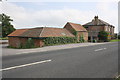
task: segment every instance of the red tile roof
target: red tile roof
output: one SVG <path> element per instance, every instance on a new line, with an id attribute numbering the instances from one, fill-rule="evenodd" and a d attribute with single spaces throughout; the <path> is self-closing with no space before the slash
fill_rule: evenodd
<path id="1" fill-rule="evenodd" d="M 41 37 L 57 37 L 64 36 L 69 37 L 73 37 L 75 36 L 66 29 L 60 28 L 53 28 L 45 27 L 43 30 L 43 31 L 40 36 Z"/>
<path id="2" fill-rule="evenodd" d="M 39 27 L 41 28 L 37 28 L 25 29 L 19 29 L 15 31 L 9 35 L 8 36 L 8 37 L 12 36 L 25 37 L 64 37 L 62 36 L 69 37 L 74 37 L 74 35 L 67 30 L 62 28 L 57 28 L 43 27 Z"/>
<path id="3" fill-rule="evenodd" d="M 77 31 L 87 31 L 82 25 L 74 23 L 69 22 L 66 24 L 70 24 L 73 28 L 74 29 Z"/>
<path id="4" fill-rule="evenodd" d="M 28 30 L 29 29 L 18 29 L 16 30 L 7 36 L 19 36 L 24 33 L 24 32 Z"/>

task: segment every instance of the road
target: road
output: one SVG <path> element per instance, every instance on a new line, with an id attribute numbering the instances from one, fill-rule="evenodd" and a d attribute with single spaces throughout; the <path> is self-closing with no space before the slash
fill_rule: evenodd
<path id="1" fill-rule="evenodd" d="M 2 71 L 2 74 L 3 78 L 111 78 L 115 77 L 116 74 L 117 76 L 118 68 L 118 43 L 116 42 L 112 42 L 114 43 L 105 44 L 90 46 L 74 48 L 70 49 L 58 50 L 54 51 L 40 52 L 28 54 L 15 55 L 11 56 L 6 56 L 2 58 L 3 60 L 3 69 L 1 70 L 0 71 Z"/>

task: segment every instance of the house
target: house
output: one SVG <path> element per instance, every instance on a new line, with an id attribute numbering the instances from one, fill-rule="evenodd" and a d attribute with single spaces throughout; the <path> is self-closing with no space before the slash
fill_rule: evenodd
<path id="1" fill-rule="evenodd" d="M 88 33 L 88 40 L 92 40 L 91 41 L 94 39 L 98 40 L 98 33 L 101 31 L 105 31 L 109 33 L 109 39 L 111 39 L 114 34 L 114 29 L 115 27 L 104 21 L 98 18 L 98 16 L 95 16 L 93 20 L 92 21 L 85 24 L 83 26 L 87 29 Z"/>
<path id="2" fill-rule="evenodd" d="M 71 27 L 71 26 L 64 26 L 66 27 L 62 28 L 58 28 L 46 27 L 42 27 L 27 29 L 18 29 L 13 32 L 12 33 L 8 35 L 9 46 L 16 47 L 17 49 L 20 45 L 24 45 L 27 41 L 27 40 L 32 38 L 34 42 L 34 46 L 36 47 L 40 47 L 44 46 L 44 42 L 43 40 L 47 37 L 75 37 L 75 36 L 71 31 L 71 30 L 67 28 Z M 72 29 L 73 27 L 77 32 L 81 32 L 85 30 L 87 34 L 87 32 L 86 29 L 81 26 L 77 24 L 75 25 L 74 23 L 70 23 L 70 25 L 72 25 Z M 68 22 L 66 25 L 69 24 Z M 77 34 L 80 35 L 80 34 L 81 33 Z"/>
<path id="3" fill-rule="evenodd" d="M 76 35 L 77 39 L 78 37 L 78 42 L 81 36 L 82 36 L 86 42 L 88 39 L 88 32 L 87 31 L 82 25 L 74 23 L 68 22 L 67 23 L 64 27 L 65 29 L 69 30 L 72 34 Z"/>

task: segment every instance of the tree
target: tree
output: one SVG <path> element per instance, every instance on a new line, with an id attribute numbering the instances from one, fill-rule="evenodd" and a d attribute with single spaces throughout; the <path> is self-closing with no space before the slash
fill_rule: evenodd
<path id="1" fill-rule="evenodd" d="M 118 34 L 118 39 L 120 39 L 120 31 Z"/>
<path id="2" fill-rule="evenodd" d="M 104 42 L 108 41 L 108 33 L 105 31 L 101 31 L 98 33 L 98 37 L 100 41 L 104 41 Z"/>
<path id="3" fill-rule="evenodd" d="M 120 35 L 118 35 L 118 39 L 120 39 Z"/>
<path id="4" fill-rule="evenodd" d="M 15 29 L 11 23 L 12 20 L 13 22 L 13 20 L 9 18 L 11 17 L 4 14 L 0 14 L 0 21 L 1 25 L 0 26 L 2 29 L 2 37 L 5 37 L 9 34 L 15 30 Z"/>
<path id="5" fill-rule="evenodd" d="M 115 36 L 112 38 L 117 39 L 118 38 L 118 34 L 117 33 L 113 35 Z"/>

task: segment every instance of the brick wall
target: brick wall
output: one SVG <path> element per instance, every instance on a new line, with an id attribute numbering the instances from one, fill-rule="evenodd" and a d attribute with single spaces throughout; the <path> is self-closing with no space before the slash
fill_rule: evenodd
<path id="1" fill-rule="evenodd" d="M 19 47 L 20 45 L 20 39 L 17 37 L 9 37 L 8 40 L 9 46 L 14 47 Z"/>
<path id="2" fill-rule="evenodd" d="M 78 40 L 79 42 L 79 38 L 82 34 L 83 36 L 85 41 L 88 41 L 88 32 L 87 31 L 81 32 L 83 31 L 77 31 Z M 66 24 L 64 28 L 65 28 L 72 33 L 74 33 L 75 30 L 74 30 L 70 24 Z"/>
<path id="3" fill-rule="evenodd" d="M 18 48 L 22 43 L 22 45 L 26 44 L 26 43 L 28 39 L 29 38 L 24 38 L 14 37 L 10 37 L 8 38 L 9 44 L 9 46 Z M 33 39 L 35 47 L 40 47 L 44 46 L 44 44 L 43 40 L 37 39 Z"/>
<path id="4" fill-rule="evenodd" d="M 87 30 L 90 31 L 103 31 L 104 30 L 104 26 L 90 26 L 90 28 L 89 26 Z"/>
<path id="5" fill-rule="evenodd" d="M 74 30 L 70 24 L 67 24 L 63 27 L 69 31 L 69 32 L 74 33 L 75 30 Z"/>
<path id="6" fill-rule="evenodd" d="M 78 37 L 83 36 L 84 40 L 87 41 L 88 41 L 88 32 L 79 32 L 77 33 Z"/>
<path id="7" fill-rule="evenodd" d="M 92 31 L 95 32 L 105 31 L 111 34 L 112 35 L 114 35 L 114 28 L 110 26 L 91 26 L 85 29 L 89 30 L 87 31 L 90 32 Z M 94 35 L 95 35 L 95 34 L 94 33 Z M 96 35 L 97 37 L 97 34 Z"/>
<path id="8" fill-rule="evenodd" d="M 43 47 L 44 45 L 44 44 L 43 40 L 38 39 L 34 39 L 33 38 L 35 47 Z"/>

